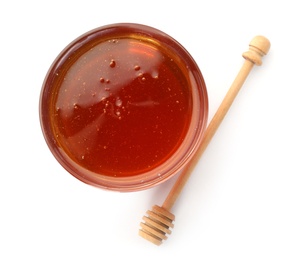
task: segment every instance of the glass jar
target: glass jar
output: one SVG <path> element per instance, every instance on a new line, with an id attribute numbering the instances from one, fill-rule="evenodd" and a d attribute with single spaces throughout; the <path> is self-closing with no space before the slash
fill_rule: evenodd
<path id="1" fill-rule="evenodd" d="M 205 83 L 197 64 L 185 48 L 170 36 L 154 28 L 138 24 L 123 23 L 103 26 L 84 34 L 72 42 L 60 53 L 51 66 L 45 78 L 40 95 L 40 123 L 46 141 L 52 153 L 60 164 L 70 173 L 81 181 L 101 188 L 123 192 L 143 190 L 166 181 L 180 171 L 187 163 L 196 150 L 206 127 L 208 115 L 208 99 Z"/>

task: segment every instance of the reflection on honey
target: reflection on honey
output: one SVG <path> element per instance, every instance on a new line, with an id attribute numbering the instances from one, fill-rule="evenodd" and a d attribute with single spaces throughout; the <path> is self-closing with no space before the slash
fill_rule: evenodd
<path id="1" fill-rule="evenodd" d="M 178 61 L 174 54 L 157 44 L 140 39 L 123 37 L 121 38 L 107 39 L 81 53 L 65 73 L 56 75 L 58 83 L 55 87 L 55 93 L 52 103 L 51 113 L 52 126 L 58 145 L 63 148 L 76 163 L 89 170 L 101 174 L 111 176 L 133 176 L 151 170 L 169 158 L 181 144 L 188 129 L 192 112 L 192 103 L 189 76 L 184 65 Z"/>

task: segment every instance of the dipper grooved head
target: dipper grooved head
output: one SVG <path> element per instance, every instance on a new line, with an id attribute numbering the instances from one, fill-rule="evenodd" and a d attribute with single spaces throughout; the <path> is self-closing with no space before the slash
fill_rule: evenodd
<path id="1" fill-rule="evenodd" d="M 139 235 L 156 245 L 161 245 L 162 241 L 168 239 L 167 234 L 171 234 L 171 228 L 174 226 L 172 222 L 175 220 L 175 216 L 171 213 L 163 208 L 156 205 L 152 207 L 152 211 L 147 211 L 148 216 L 144 216 L 143 219 L 146 223 L 142 222 L 140 224 L 141 228 L 139 231 Z"/>

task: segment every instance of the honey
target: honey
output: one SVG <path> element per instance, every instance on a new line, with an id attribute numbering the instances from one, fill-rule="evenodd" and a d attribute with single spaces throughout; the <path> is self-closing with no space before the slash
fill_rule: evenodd
<path id="1" fill-rule="evenodd" d="M 205 89 L 202 94 L 197 87 L 197 81 L 191 76 L 190 63 L 185 63 L 178 53 L 182 47 L 168 42 L 161 41 L 166 36 L 158 34 L 156 38 L 125 26 L 118 26 L 109 33 L 107 29 L 97 36 L 95 32 L 81 38 L 68 47 L 56 60 L 46 78 L 42 94 L 46 99 L 41 105 L 41 118 L 44 135 L 51 135 L 47 140 L 52 151 L 63 157 L 57 159 L 63 164 L 70 164 L 66 168 L 70 171 L 85 171 L 82 175 L 90 173 L 94 176 L 125 178 L 143 175 L 162 165 L 177 153 L 191 128 L 191 122 L 201 121 L 204 125 L 207 119 L 201 120 L 202 112 L 201 95 L 206 95 Z M 193 132 L 197 131 L 198 125 L 195 124 Z M 54 139 L 54 148 L 52 143 Z"/>

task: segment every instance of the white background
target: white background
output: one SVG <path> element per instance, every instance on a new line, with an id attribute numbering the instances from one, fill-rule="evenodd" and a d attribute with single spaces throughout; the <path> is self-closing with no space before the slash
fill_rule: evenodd
<path id="1" fill-rule="evenodd" d="M 1 40 L 0 45 L 1 121 L 0 216 L 0 260 L 17 259 L 141 259 L 196 259 L 200 260 L 231 259 L 273 259 L 294 260 L 294 143 L 293 102 L 294 76 L 294 28 L 293 1 L 288 0 L 271 1 L 261 0 L 161 1 L 157 0 L 139 1 L 88 1 L 2 1 L 0 5 Z M 261 67 L 254 68 L 228 114 L 200 161 L 172 211 L 176 216 L 175 226 L 171 235 L 159 248 L 138 236 L 139 224 L 143 215 L 155 204 L 161 205 L 174 180 L 148 190 L 132 193 L 107 192 L 87 185 L 77 180 L 65 171 L 52 156 L 43 138 L 39 123 L 38 104 L 42 82 L 49 67 L 60 51 L 70 42 L 80 35 L 96 27 L 116 22 L 135 22 L 155 27 L 169 34 L 177 40 L 192 54 L 202 71 L 208 90 L 210 105 L 210 120 L 243 63 L 242 52 L 248 50 L 248 44 L 255 35 L 262 34 L 271 40 L 272 46 Z"/>

